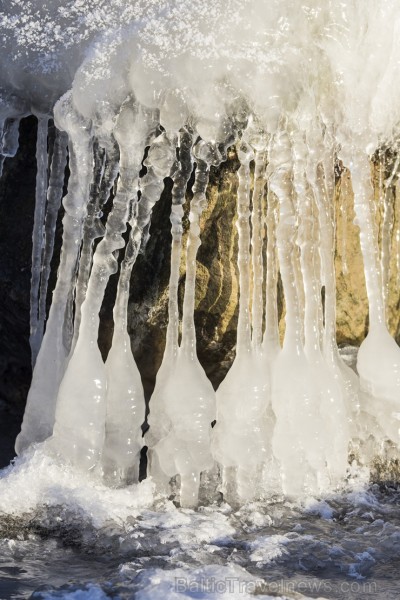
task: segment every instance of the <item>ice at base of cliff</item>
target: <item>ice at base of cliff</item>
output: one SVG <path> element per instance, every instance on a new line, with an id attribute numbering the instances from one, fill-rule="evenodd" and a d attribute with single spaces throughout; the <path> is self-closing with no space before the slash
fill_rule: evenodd
<path id="1" fill-rule="evenodd" d="M 66 507 L 71 514 L 76 514 L 96 528 L 100 528 L 110 521 L 121 523 L 132 517 L 136 517 L 151 507 L 163 509 L 157 517 L 159 525 L 163 518 L 170 520 L 172 512 L 179 519 L 188 520 L 188 535 L 190 539 L 198 534 L 198 524 L 194 528 L 194 522 L 197 518 L 198 513 L 191 511 L 179 511 L 163 496 L 157 493 L 150 477 L 138 484 L 120 488 L 110 488 L 103 483 L 99 474 L 87 473 L 58 462 L 46 449 L 46 444 L 38 444 L 8 467 L 0 472 L 0 514 L 23 515 L 44 507 L 49 508 Z M 353 477 L 342 490 L 362 489 L 368 482 L 368 469 L 352 468 Z M 356 358 L 356 349 L 346 346 L 341 353 L 350 366 L 354 366 Z M 214 490 L 203 490 L 203 497 L 208 498 L 208 503 L 212 504 L 218 496 Z M 207 512 L 211 530 L 215 530 L 216 525 L 215 520 L 211 519 L 212 511 Z M 304 497 L 298 500 L 299 505 L 305 506 L 310 500 Z M 165 518 L 161 513 L 167 509 Z M 191 518 L 183 515 L 193 515 Z"/>
<path id="2" fill-rule="evenodd" d="M 161 494 L 155 492 L 155 485 L 150 477 L 139 483 L 121 488 L 110 488 L 103 483 L 100 477 L 95 474 L 89 475 L 62 464 L 48 454 L 41 443 L 19 458 L 15 459 L 14 463 L 0 472 L 0 514 L 6 514 L 18 517 L 43 509 L 52 509 L 63 506 L 71 515 L 76 515 L 96 528 L 101 528 L 111 521 L 122 523 L 131 518 L 137 518 L 143 511 L 152 507 L 160 511 L 157 524 L 164 518 L 169 521 L 172 510 L 176 518 L 188 522 L 188 535 L 190 539 L 199 534 L 194 525 L 199 513 L 192 510 L 179 510 L 174 508 L 174 504 Z M 368 481 L 368 469 L 353 469 L 355 477 L 343 487 L 343 491 L 362 488 Z M 210 505 L 216 506 L 214 501 L 216 496 L 215 489 L 209 493 Z M 307 497 L 301 497 L 297 504 L 301 506 L 310 501 Z M 209 512 L 210 528 L 215 532 L 216 523 L 210 517 Z M 207 498 L 207 488 L 202 495 Z M 207 512 L 207 506 L 200 509 Z"/>

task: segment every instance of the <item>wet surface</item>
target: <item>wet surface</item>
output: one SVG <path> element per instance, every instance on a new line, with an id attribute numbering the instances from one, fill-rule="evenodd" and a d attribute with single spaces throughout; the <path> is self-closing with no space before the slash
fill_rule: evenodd
<path id="1" fill-rule="evenodd" d="M 213 589 L 219 581 L 221 591 L 229 591 L 229 585 L 242 583 L 240 598 L 254 595 L 300 592 L 309 597 L 360 599 L 367 598 L 398 598 L 400 594 L 398 575 L 400 564 L 400 489 L 374 486 L 367 491 L 359 491 L 321 501 L 309 499 L 301 508 L 286 502 L 252 503 L 236 511 L 225 504 L 203 507 L 196 511 L 178 509 L 166 499 L 155 508 L 142 510 L 135 516 L 119 522 L 113 520 L 98 529 L 64 507 L 43 508 L 29 515 L 13 517 L 3 515 L 1 522 L 0 595 L 1 600 L 25 598 L 131 598 L 141 593 L 140 598 L 157 598 L 162 585 L 165 598 L 185 597 L 185 587 L 189 582 L 199 594 L 188 597 L 214 598 Z"/>

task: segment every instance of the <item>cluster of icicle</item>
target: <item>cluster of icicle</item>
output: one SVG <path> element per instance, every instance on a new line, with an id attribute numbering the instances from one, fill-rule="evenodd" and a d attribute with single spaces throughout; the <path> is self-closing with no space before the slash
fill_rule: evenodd
<path id="1" fill-rule="evenodd" d="M 93 121 L 81 116 L 70 92 L 57 102 L 54 113 L 57 128 L 51 158 L 48 154 L 47 117 L 39 118 L 37 145 L 37 179 L 32 274 L 31 338 L 34 369 L 23 425 L 15 446 L 19 455 L 33 444 L 44 442 L 45 450 L 82 470 L 99 472 L 110 485 L 122 485 L 138 481 L 140 452 L 144 444 L 148 445 L 149 472 L 161 489 L 167 489 L 171 479 L 180 482 L 180 501 L 183 506 L 197 505 L 201 474 L 218 467 L 224 496 L 244 501 L 278 489 L 290 495 L 322 492 L 339 484 L 347 474 L 350 442 L 368 454 L 368 440 L 399 442 L 400 351 L 386 329 L 384 295 L 371 199 L 372 189 L 369 156 L 363 147 L 349 143 L 339 156 L 351 170 L 370 309 L 369 334 L 359 350 L 357 376 L 343 361 L 336 346 L 334 168 L 339 149 L 333 132 L 318 113 L 304 125 L 283 115 L 271 132 L 244 102 L 236 100 L 209 137 L 203 124 L 200 137 L 195 117 L 188 118 L 178 102 L 165 102 L 162 109 L 145 107 L 130 94 L 116 115 L 98 110 Z M 197 251 L 200 245 L 200 221 L 205 208 L 210 169 L 226 160 L 228 147 L 235 146 L 238 158 L 237 218 L 240 301 L 235 361 L 216 393 L 197 358 L 194 319 Z M 173 179 L 171 219 L 172 244 L 169 289 L 169 316 L 164 357 L 150 402 L 149 431 L 142 437 L 145 409 L 143 388 L 127 332 L 127 311 L 131 273 L 139 252 L 144 250 L 149 236 L 152 209 L 161 196 L 167 176 Z M 114 310 L 114 330 L 111 349 L 104 364 L 98 345 L 99 315 L 109 277 L 120 270 Z M 46 298 L 56 219 L 61 200 L 64 207 L 62 248 L 56 284 L 43 338 L 46 313 Z M 194 175 L 186 250 L 186 279 L 181 324 L 178 297 L 183 230 L 182 223 L 187 186 L 193 171 Z M 277 286 L 280 272 L 286 309 L 284 341 L 281 347 L 278 325 Z M 62 198 L 68 150 L 70 175 L 67 195 Z M 112 206 L 104 227 L 103 206 L 112 198 Z M 9 127 L 2 140 L 14 139 Z"/>

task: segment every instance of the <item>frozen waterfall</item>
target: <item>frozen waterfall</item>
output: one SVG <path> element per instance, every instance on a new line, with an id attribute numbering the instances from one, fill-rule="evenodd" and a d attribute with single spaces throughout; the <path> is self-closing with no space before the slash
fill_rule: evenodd
<path id="1" fill-rule="evenodd" d="M 161 491 L 169 492 L 172 481 L 182 506 L 196 507 L 201 487 L 211 473 L 217 473 L 219 490 L 226 498 L 241 502 L 274 493 L 319 495 L 342 484 L 349 471 L 349 453 L 362 465 L 368 465 L 384 443 L 400 450 L 400 350 L 388 329 L 386 314 L 391 255 L 400 261 L 399 226 L 393 200 L 398 194 L 400 104 L 397 93 L 400 88 L 400 10 L 395 0 L 378 3 L 371 0 L 285 2 L 280 0 L 105 1 L 29 2 L 24 20 L 17 0 L 1 12 L 0 29 L 5 41 L 4 61 L 0 69 L 0 166 L 17 152 L 19 120 L 30 113 L 38 117 L 36 205 L 34 219 L 31 285 L 31 340 L 33 376 L 16 450 L 19 455 L 38 444 L 60 462 L 97 475 L 112 487 L 138 482 L 141 451 L 147 445 L 148 473 Z M 231 369 L 215 391 L 197 356 L 195 318 L 199 250 L 208 214 L 210 178 L 231 152 L 238 161 L 236 190 L 231 199 L 236 207 L 236 252 L 232 264 L 238 275 L 239 301 L 235 355 Z M 152 234 L 152 209 L 161 202 L 166 184 L 171 185 L 171 248 L 165 352 L 147 412 L 141 375 L 133 357 L 128 321 L 131 275 Z M 335 254 L 338 244 L 335 201 L 340 169 L 350 171 L 355 222 L 358 228 L 369 307 L 369 330 L 358 352 L 357 375 L 343 362 L 336 341 L 336 283 Z M 118 275 L 111 349 L 105 362 L 98 343 L 101 310 L 109 278 Z M 57 216 L 62 201 L 64 211 L 61 256 L 49 315 L 45 313 Z M 284 328 L 278 324 L 278 287 L 284 291 Z M 379 157 L 383 174 L 375 188 L 370 165 Z M 373 198 L 378 192 L 383 224 L 379 232 Z M 51 148 L 47 127 L 52 118 L 57 130 Z M 69 171 L 68 192 L 62 199 L 67 162 Z"/>

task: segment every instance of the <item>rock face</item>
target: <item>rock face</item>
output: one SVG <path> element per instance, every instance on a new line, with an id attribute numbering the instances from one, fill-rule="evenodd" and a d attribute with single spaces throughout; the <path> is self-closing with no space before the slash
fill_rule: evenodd
<path id="1" fill-rule="evenodd" d="M 15 158 L 6 160 L 0 188 L 0 400 L 4 409 L 13 414 L 17 431 L 31 377 L 29 342 L 29 300 L 31 245 L 34 206 L 36 161 L 35 156 L 36 120 L 32 117 L 22 120 L 20 134 L 20 148 Z M 208 192 L 208 206 L 202 217 L 202 245 L 198 254 L 195 322 L 197 330 L 198 356 L 214 386 L 218 385 L 225 375 L 234 357 L 238 311 L 238 274 L 236 264 L 237 243 L 236 222 L 237 157 L 232 149 L 226 163 L 212 170 Z M 166 180 L 164 193 L 154 210 L 149 240 L 144 254 L 140 255 L 132 275 L 129 309 L 129 329 L 133 350 L 143 381 L 147 398 L 151 393 L 164 350 L 167 317 L 170 240 L 171 181 Z M 345 169 L 337 180 L 335 204 L 337 224 L 337 239 L 335 260 L 337 283 L 337 337 L 339 344 L 360 344 L 368 328 L 368 309 L 358 232 L 354 221 L 350 175 Z M 384 204 L 379 184 L 388 176 L 378 159 L 373 166 L 377 228 L 381 245 L 391 252 L 388 291 L 388 320 L 391 333 L 399 340 L 400 330 L 398 250 L 400 246 L 400 194 L 391 191 L 385 203 L 394 210 L 394 226 L 385 233 Z M 110 346 L 113 326 L 112 308 L 116 287 L 116 276 L 110 280 L 101 314 L 99 341 L 104 358 Z M 59 223 L 49 296 L 54 284 L 62 231 Z M 186 266 L 183 259 L 181 265 L 180 298 L 182 302 Z M 280 292 L 279 309 L 282 330 L 284 329 L 282 296 Z M 7 437 L 13 441 L 14 431 Z M 186 205 L 185 227 L 188 222 Z M 10 414 L 3 423 L 9 422 Z"/>
<path id="2" fill-rule="evenodd" d="M 19 430 L 19 424 L 22 417 L 31 376 L 29 337 L 29 309 L 30 271 L 32 246 L 31 242 L 35 194 L 36 163 L 35 156 L 36 132 L 36 119 L 23 119 L 20 131 L 20 150 L 14 158 L 5 160 L 3 176 L 0 181 L 0 412 L 0 465 L 7 463 L 2 457 L 12 457 L 14 439 Z"/>

